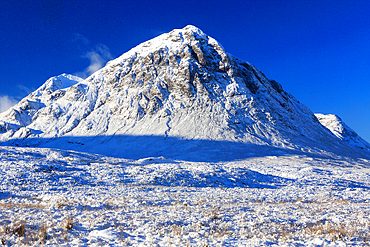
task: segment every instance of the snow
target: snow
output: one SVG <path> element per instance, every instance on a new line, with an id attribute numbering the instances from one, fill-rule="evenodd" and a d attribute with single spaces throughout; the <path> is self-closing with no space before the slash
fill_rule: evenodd
<path id="1" fill-rule="evenodd" d="M 42 148 L 0 147 L 0 226 L 0 237 L 6 245 L 37 245 L 42 242 L 46 246 L 121 246 L 125 245 L 142 246 L 187 246 L 202 246 L 206 244 L 213 246 L 339 246 L 363 244 L 369 239 L 369 214 L 370 187 L 369 160 L 329 159 L 305 155 L 283 154 L 271 156 L 259 155 L 260 150 L 255 150 L 256 156 L 242 160 L 213 162 L 195 162 L 159 157 L 151 157 L 140 159 L 125 159 L 72 151 Z M 15 230 L 21 222 L 25 222 L 25 234 L 19 237 Z"/>
<path id="2" fill-rule="evenodd" d="M 85 79 L 66 74 L 50 78 L 39 88 L 6 112 L 0 114 L 0 243 L 7 246 L 37 245 L 54 246 L 330 246 L 363 245 L 369 241 L 370 160 L 369 145 L 337 117 L 314 114 L 283 89 L 279 83 L 269 79 L 252 65 L 228 54 L 218 42 L 192 25 L 159 36 L 141 44 L 108 63 L 105 67 Z"/>
<path id="3" fill-rule="evenodd" d="M 64 89 L 72 86 L 78 83 L 83 81 L 83 79 L 69 74 L 63 73 L 63 74 L 53 77 L 49 79 L 40 87 L 36 90 L 36 94 L 41 93 L 42 93 L 42 91 L 48 90 L 55 91 L 59 89 Z"/>
<path id="4" fill-rule="evenodd" d="M 370 151 L 370 144 L 363 139 L 353 130 L 344 123 L 341 118 L 333 114 L 328 114 L 326 115 L 317 113 L 315 115 L 321 123 L 322 124 L 326 127 L 337 137 L 353 146 L 354 146 Z"/>
<path id="5" fill-rule="evenodd" d="M 369 152 L 361 152 L 353 142 L 347 141 L 343 142 L 320 123 L 312 112 L 288 93 L 284 91 L 279 83 L 268 79 L 250 63 L 242 61 L 226 52 L 220 44 L 197 28 L 190 25 L 182 29 L 176 29 L 139 45 L 110 62 L 103 68 L 84 80 L 75 76 L 64 74 L 49 79 L 37 90 L 28 96 L 8 111 L 0 115 L 0 141 L 6 145 L 70 148 L 124 158 L 121 145 L 128 140 L 147 147 L 147 143 L 138 143 L 130 137 L 136 136 L 145 141 L 147 136 L 153 136 L 163 144 L 163 139 L 195 141 L 213 140 L 273 146 L 293 150 L 309 150 L 313 153 L 329 152 L 342 155 L 369 157 Z M 75 148 L 66 143 L 79 143 Z M 165 143 L 162 150 L 173 146 Z M 124 147 L 128 153 L 135 152 Z M 148 146 L 155 153 L 155 147 Z M 105 148 L 98 148 L 103 144 Z"/>

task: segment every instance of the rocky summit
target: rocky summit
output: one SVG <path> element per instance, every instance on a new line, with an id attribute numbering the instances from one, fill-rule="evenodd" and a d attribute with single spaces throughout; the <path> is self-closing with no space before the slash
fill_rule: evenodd
<path id="1" fill-rule="evenodd" d="M 75 76 L 63 74 L 49 79 L 45 84 L 25 98 L 15 106 L 0 115 L 0 140 L 3 144 L 28 146 L 55 147 L 95 152 L 127 157 L 134 152 L 150 152 L 159 156 L 162 150 L 177 152 L 186 152 L 204 148 L 205 142 L 215 152 L 224 152 L 214 147 L 227 145 L 233 151 L 233 144 L 245 144 L 238 152 L 245 153 L 247 145 L 317 153 L 334 153 L 348 155 L 358 154 L 367 155 L 369 147 L 367 143 L 362 150 L 345 139 L 339 138 L 323 125 L 311 111 L 283 89 L 279 83 L 269 79 L 251 64 L 241 60 L 226 52 L 222 45 L 196 27 L 190 25 L 180 29 L 176 29 L 141 44 L 106 64 L 107 65 L 84 80 Z"/>

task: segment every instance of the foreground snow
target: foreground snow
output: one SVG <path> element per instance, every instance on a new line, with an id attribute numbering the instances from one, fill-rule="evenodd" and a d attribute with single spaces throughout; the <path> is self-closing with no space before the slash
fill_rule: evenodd
<path id="1" fill-rule="evenodd" d="M 61 246 L 157 246 L 271 246 L 275 245 L 298 246 L 302 245 L 327 246 L 364 245 L 370 240 L 370 224 L 369 211 L 370 189 L 369 161 L 360 159 L 319 157 L 281 153 L 275 156 L 263 156 L 234 161 L 212 162 L 192 162 L 159 157 L 131 160 L 77 152 L 43 148 L 0 147 L 0 243 L 10 246 L 32 245 Z"/>

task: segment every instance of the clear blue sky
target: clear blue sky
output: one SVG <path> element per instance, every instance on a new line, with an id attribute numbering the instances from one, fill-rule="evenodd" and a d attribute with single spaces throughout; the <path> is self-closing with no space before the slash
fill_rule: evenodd
<path id="1" fill-rule="evenodd" d="M 285 90 L 292 94 L 314 112 L 337 114 L 352 128 L 368 141 L 370 140 L 370 0 L 337 0 L 285 1 L 281 0 L 235 1 L 191 1 L 140 1 L 88 0 L 90 1 L 55 0 L 34 1 L 1 0 L 0 8 L 0 105 L 20 99 L 39 86 L 50 77 L 64 73 L 87 75 L 111 58 L 115 58 L 140 43 L 175 28 L 181 28 L 189 24 L 195 25 L 220 42 L 228 52 L 253 64 L 269 78 L 279 81 Z"/>

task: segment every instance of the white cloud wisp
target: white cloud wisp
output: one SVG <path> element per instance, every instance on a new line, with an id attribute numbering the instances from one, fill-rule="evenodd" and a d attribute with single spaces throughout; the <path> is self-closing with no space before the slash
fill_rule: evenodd
<path id="1" fill-rule="evenodd" d="M 102 44 L 98 44 L 93 50 L 86 53 L 83 57 L 89 59 L 90 63 L 90 65 L 82 72 L 77 72 L 76 75 L 82 78 L 85 78 L 89 76 L 95 72 L 103 67 L 107 61 L 108 61 L 114 58 L 113 57 L 110 52 L 108 47 Z"/>
<path id="2" fill-rule="evenodd" d="M 0 113 L 1 113 L 7 110 L 11 107 L 18 103 L 18 101 L 12 97 L 10 96 L 0 96 Z"/>

